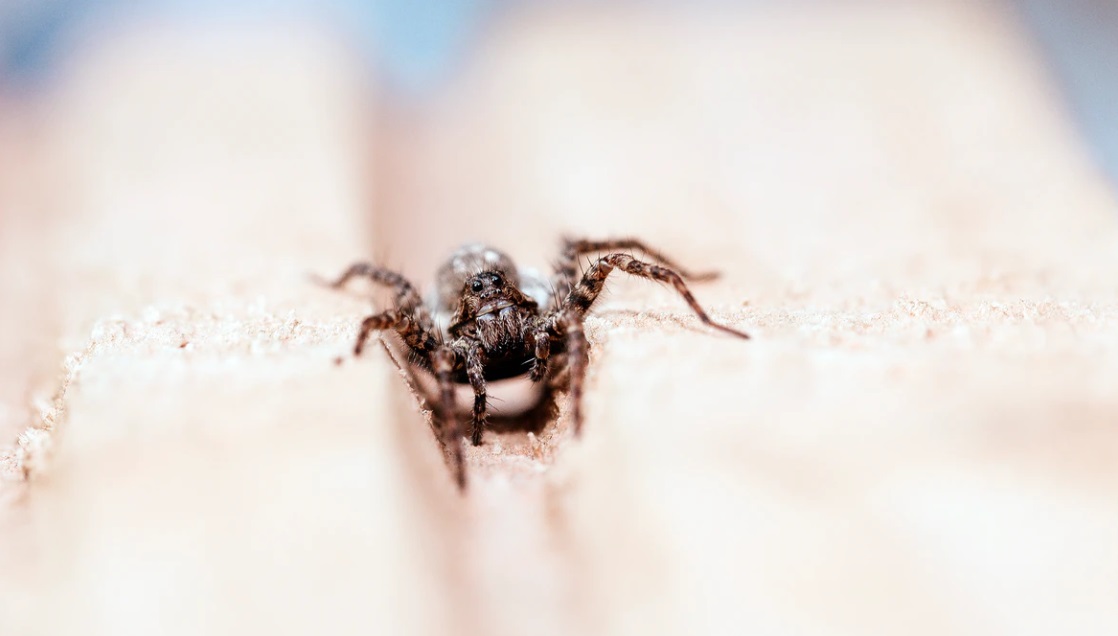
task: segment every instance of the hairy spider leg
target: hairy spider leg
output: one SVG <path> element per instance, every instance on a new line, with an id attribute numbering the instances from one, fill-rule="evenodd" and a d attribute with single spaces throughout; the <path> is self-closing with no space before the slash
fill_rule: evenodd
<path id="1" fill-rule="evenodd" d="M 598 240 L 576 239 L 565 239 L 559 261 L 556 267 L 556 277 L 555 286 L 565 294 L 575 287 L 579 271 L 579 260 L 581 256 L 608 251 L 627 250 L 638 250 L 659 264 L 675 270 L 683 279 L 698 282 L 713 280 L 719 276 L 718 272 L 689 272 L 658 250 L 651 247 L 641 240 L 629 237 L 622 237 L 610 239 Z"/>
<path id="2" fill-rule="evenodd" d="M 569 386 L 575 435 L 580 435 L 583 421 L 582 404 L 582 395 L 584 382 L 589 365 L 587 344 L 582 321 L 583 315 L 573 310 L 569 310 L 563 313 L 560 323 L 565 333 L 568 352 Z"/>
<path id="3" fill-rule="evenodd" d="M 533 332 L 534 344 L 534 356 L 530 373 L 530 378 L 532 382 L 538 382 L 544 379 L 547 373 L 550 356 L 551 337 L 546 321 L 543 326 L 539 327 Z"/>
<path id="4" fill-rule="evenodd" d="M 680 294 L 700 320 L 707 326 L 744 339 L 750 338 L 747 333 L 716 322 L 710 318 L 691 293 L 680 274 L 672 269 L 641 261 L 622 253 L 613 253 L 602 257 L 588 269 L 581 280 L 571 291 L 565 304 L 575 310 L 581 315 L 585 315 L 604 287 L 605 278 L 616 268 L 635 276 L 672 284 L 676 291 Z"/>
<path id="5" fill-rule="evenodd" d="M 483 430 L 486 424 L 487 404 L 486 382 L 484 378 L 484 362 L 482 349 L 476 345 L 469 347 L 466 353 L 466 370 L 468 379 L 474 392 L 473 418 L 472 423 L 473 427 L 471 439 L 473 445 L 478 447 L 481 443 Z"/>
<path id="6" fill-rule="evenodd" d="M 353 264 L 337 279 L 329 285 L 334 288 L 339 288 L 355 277 L 366 277 L 374 282 L 394 288 L 396 295 L 396 309 L 383 312 L 364 319 L 354 351 L 354 355 L 360 355 L 367 340 L 373 331 L 394 328 L 409 347 L 425 358 L 437 348 L 439 340 L 433 321 L 419 294 L 413 285 L 398 273 L 362 262 Z"/>
<path id="7" fill-rule="evenodd" d="M 353 278 L 358 277 L 365 277 L 377 283 L 393 287 L 396 293 L 396 301 L 397 307 L 403 310 L 411 310 L 422 306 L 422 299 L 413 285 L 399 273 L 364 262 L 359 262 L 353 264 L 338 278 L 329 285 L 334 288 L 340 288 Z"/>
<path id="8" fill-rule="evenodd" d="M 466 490 L 466 480 L 462 434 L 459 421 L 455 412 L 455 393 L 453 375 L 458 362 L 458 355 L 451 347 L 444 345 L 435 350 L 431 357 L 432 367 L 439 387 L 439 403 L 435 407 L 437 418 L 440 424 L 440 432 L 445 446 L 452 455 L 455 479 L 460 490 Z"/>
<path id="9" fill-rule="evenodd" d="M 362 321 L 357 339 L 354 348 L 354 356 L 360 356 L 373 332 L 381 330 L 394 329 L 409 347 L 421 354 L 429 353 L 437 346 L 437 342 L 432 335 L 420 328 L 413 318 L 396 310 L 387 311 L 369 316 Z"/>
<path id="10" fill-rule="evenodd" d="M 698 303 L 686 285 L 681 274 L 669 268 L 641 261 L 623 253 L 613 253 L 602 257 L 588 269 L 581 279 L 571 290 L 556 322 L 565 336 L 569 355 L 570 391 L 575 435 L 580 433 L 583 419 L 582 406 L 582 392 L 588 365 L 587 345 L 582 323 L 584 317 L 603 289 L 606 278 L 615 268 L 639 277 L 671 283 L 705 325 L 747 340 L 748 334 L 713 321 Z"/>
<path id="11" fill-rule="evenodd" d="M 438 383 L 439 400 L 434 409 L 443 444 L 451 454 L 455 479 L 459 488 L 465 490 L 466 481 L 461 428 L 455 412 L 454 375 L 460 364 L 461 357 L 452 347 L 442 344 L 429 313 L 415 287 L 400 274 L 366 263 L 356 263 L 348 268 L 341 276 L 329 285 L 338 289 L 355 277 L 366 277 L 374 282 L 395 288 L 397 308 L 364 318 L 354 350 L 354 355 L 360 355 L 371 333 L 378 330 L 395 329 L 405 343 L 423 360 L 428 363 Z"/>

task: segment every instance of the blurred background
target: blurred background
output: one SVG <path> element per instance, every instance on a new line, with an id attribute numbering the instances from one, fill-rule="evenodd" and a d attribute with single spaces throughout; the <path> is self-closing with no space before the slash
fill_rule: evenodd
<path id="1" fill-rule="evenodd" d="M 471 634 L 1115 634 L 1118 621 L 1117 393 L 1118 165 L 1118 2 L 1026 0 L 619 2 L 476 0 L 345 2 L 0 0 L 0 633 L 177 633 L 316 632 Z M 328 275 L 370 257 L 424 284 L 452 246 L 479 239 L 506 248 L 519 263 L 547 267 L 561 234 L 639 236 L 691 267 L 721 269 L 723 278 L 694 291 L 714 317 L 756 335 L 745 347 L 699 330 L 673 290 L 617 278 L 587 324 L 592 354 L 583 439 L 572 441 L 563 416 L 537 433 L 501 431 L 468 452 L 472 490 L 460 498 L 415 398 L 380 353 L 343 364 L 369 299 L 312 285 L 308 274 Z"/>
<path id="2" fill-rule="evenodd" d="M 122 24 L 151 20 L 191 22 L 204 21 L 245 26 L 257 21 L 294 20 L 312 22 L 356 49 L 395 93 L 417 100 L 455 75 L 465 56 L 485 38 L 487 24 L 515 5 L 547 4 L 548 0 L 442 0 L 422 5 L 404 0 L 372 0 L 367 2 L 290 0 L 275 2 L 244 0 L 231 2 L 164 0 L 135 3 L 106 0 L 1 0 L 0 5 L 0 90 L 9 94 L 32 90 L 49 82 L 52 71 L 77 51 L 76 44 L 85 38 L 105 37 Z M 1118 3 L 1111 0 L 1008 0 L 1036 42 L 1096 158 L 1112 180 L 1118 180 Z M 749 0 L 737 3 L 757 6 L 787 4 L 767 0 Z M 830 0 L 801 0 L 797 5 L 825 5 Z"/>

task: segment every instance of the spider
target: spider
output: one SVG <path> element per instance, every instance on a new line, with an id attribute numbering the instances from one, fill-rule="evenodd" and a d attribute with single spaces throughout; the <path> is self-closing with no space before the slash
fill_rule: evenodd
<path id="1" fill-rule="evenodd" d="M 458 249 L 438 270 L 436 289 L 426 305 L 414 285 L 398 273 L 364 262 L 355 263 L 329 285 L 338 289 L 355 277 L 365 277 L 395 290 L 395 307 L 363 319 L 353 353 L 359 357 L 373 332 L 394 329 L 411 352 L 411 361 L 434 376 L 438 386 L 434 414 L 444 442 L 452 456 L 454 475 L 460 490 L 466 487 L 461 423 L 455 412 L 455 384 L 470 384 L 474 394 L 471 437 L 472 445 L 480 445 L 487 418 L 487 382 L 528 375 L 535 384 L 559 371 L 548 364 L 554 354 L 566 353 L 574 434 L 579 435 L 582 425 L 581 397 L 588 364 L 587 342 L 583 327 L 584 318 L 602 291 L 608 275 L 616 269 L 638 277 L 670 283 L 705 325 L 739 338 L 748 339 L 747 333 L 713 321 L 697 302 L 684 281 L 710 280 L 716 273 L 691 274 L 640 240 L 627 238 L 604 240 L 565 240 L 557 268 L 550 281 L 530 269 L 518 269 L 507 255 L 483 244 L 467 244 Z M 609 252 L 593 261 L 579 278 L 579 258 Z M 653 262 L 646 262 L 614 250 L 635 250 L 643 253 Z"/>

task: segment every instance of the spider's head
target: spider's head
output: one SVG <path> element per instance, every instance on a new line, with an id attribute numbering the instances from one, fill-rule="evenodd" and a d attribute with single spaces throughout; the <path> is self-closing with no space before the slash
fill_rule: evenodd
<path id="1" fill-rule="evenodd" d="M 521 291 L 518 270 L 510 258 L 501 252 L 480 244 L 468 244 L 457 250 L 440 269 L 435 308 L 453 313 L 448 330 L 453 337 L 461 333 L 473 334 L 489 347 L 503 346 L 521 338 L 526 316 L 538 313 L 538 303 Z"/>
<path id="2" fill-rule="evenodd" d="M 485 299 L 494 297 L 502 294 L 508 284 L 503 273 L 496 271 L 485 271 L 472 276 L 467 279 L 464 294 L 469 294 Z"/>
<path id="3" fill-rule="evenodd" d="M 484 245 L 475 243 L 462 246 L 441 266 L 438 272 L 435 305 L 439 310 L 452 311 L 459 305 L 463 296 L 470 293 L 481 294 L 488 281 L 484 280 L 478 281 L 483 287 L 476 292 L 472 292 L 473 280 L 488 274 L 498 274 L 506 285 L 518 286 L 517 269 L 511 259 L 504 253 Z"/>
<path id="4" fill-rule="evenodd" d="M 459 323 L 499 316 L 504 312 L 512 311 L 528 305 L 535 307 L 535 302 L 526 296 L 513 284 L 508 279 L 504 272 L 493 270 L 487 270 L 469 276 L 465 281 L 459 295 L 458 309 L 455 322 Z"/>

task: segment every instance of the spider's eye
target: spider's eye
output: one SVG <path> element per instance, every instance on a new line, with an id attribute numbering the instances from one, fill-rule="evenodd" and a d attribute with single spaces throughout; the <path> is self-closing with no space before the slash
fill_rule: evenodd
<path id="1" fill-rule="evenodd" d="M 478 280 L 474 280 L 471 284 L 471 290 L 476 293 L 481 292 L 483 287 L 482 283 Z"/>

